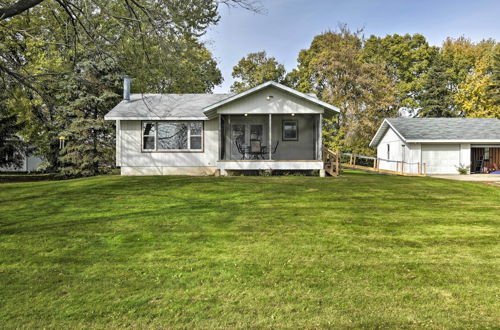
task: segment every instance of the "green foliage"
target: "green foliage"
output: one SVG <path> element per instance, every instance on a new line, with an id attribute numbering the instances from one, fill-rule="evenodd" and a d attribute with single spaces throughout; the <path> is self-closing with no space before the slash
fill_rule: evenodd
<path id="1" fill-rule="evenodd" d="M 422 85 L 422 91 L 418 98 L 420 104 L 420 108 L 418 112 L 418 117 L 455 117 L 459 115 L 455 107 L 452 97 L 452 92 L 449 87 L 450 79 L 451 79 L 444 62 L 439 58 L 434 62 L 429 70 L 424 77 L 424 81 Z"/>
<path id="2" fill-rule="evenodd" d="M 492 71 L 491 80 L 487 87 L 487 96 L 491 101 L 494 106 L 500 107 L 500 45 L 497 45 L 494 50 L 492 61 Z M 500 119 L 500 114 L 496 117 Z"/>
<path id="3" fill-rule="evenodd" d="M 22 166 L 23 156 L 27 150 L 27 146 L 20 138 L 17 134 L 22 129 L 23 125 L 18 122 L 17 115 L 10 113 L 5 105 L 5 100 L 0 97 L 0 167 L 10 167 L 17 168 Z"/>
<path id="4" fill-rule="evenodd" d="M 134 78 L 133 91 L 139 92 L 202 93 L 209 92 L 222 81 L 221 74 L 211 54 L 199 39 L 209 26 L 218 22 L 218 2 L 214 0 L 179 0 L 158 2 L 154 0 L 127 1 L 119 0 L 77 1 L 45 1 L 18 16 L 2 21 L 0 32 L 0 78 L 9 83 L 7 108 L 26 124 L 20 133 L 27 142 L 36 146 L 47 160 L 52 171 L 58 171 L 68 175 L 93 175 L 99 169 L 108 168 L 113 151 L 110 147 L 114 138 L 110 123 L 103 122 L 102 116 L 117 103 L 119 74 L 128 74 Z M 64 133 L 69 137 L 64 155 L 60 155 L 58 136 Z M 72 15 L 68 16 L 68 3 Z M 108 78 L 113 74 L 113 82 Z"/>
<path id="5" fill-rule="evenodd" d="M 468 174 L 470 169 L 470 165 L 459 164 L 459 166 L 457 166 L 457 170 L 459 174 L 464 175 Z"/>
<path id="6" fill-rule="evenodd" d="M 340 117 L 325 118 L 324 136 L 326 144 L 332 148 L 353 151 L 358 153 L 369 154 L 374 153 L 368 147 L 369 142 L 383 118 L 392 116 L 398 112 L 394 105 L 394 93 L 393 83 L 385 73 L 384 67 L 377 63 L 366 63 L 362 58 L 363 42 L 360 31 L 353 32 L 343 25 L 338 32 L 329 31 L 315 37 L 309 48 L 301 51 L 298 58 L 298 67 L 289 74 L 289 79 L 297 89 L 303 92 L 313 92 L 322 100 L 339 107 L 341 111 Z"/>
<path id="7" fill-rule="evenodd" d="M 88 53 L 77 64 L 74 71 L 61 83 L 58 98 L 65 100 L 65 104 L 61 108 L 61 114 L 57 120 L 64 129 L 60 134 L 66 138 L 65 146 L 60 153 L 60 173 L 65 176 L 90 176 L 109 171 L 114 165 L 114 150 L 115 146 L 114 127 L 112 123 L 104 120 L 104 115 L 119 102 L 121 89 L 122 73 L 114 60 L 94 53 Z"/>
<path id="8" fill-rule="evenodd" d="M 231 91 L 235 93 L 240 93 L 244 91 L 268 81 L 274 81 L 280 83 L 285 83 L 285 75 L 286 71 L 284 65 L 278 63 L 274 57 L 267 57 L 266 51 L 260 51 L 262 52 L 250 53 L 239 61 L 237 65 L 233 67 L 232 77 L 240 80 L 234 82 L 231 87 Z"/>
<path id="9" fill-rule="evenodd" d="M 498 243 L 500 188 L 481 184 L 437 179 L 377 175 L 346 171 L 340 179 L 299 176 L 263 177 L 134 177 L 104 176 L 74 180 L 0 184 L 0 292 L 2 328 L 115 329 L 122 328 L 145 329 L 261 329 L 332 329 L 420 329 L 489 329 L 498 327 L 500 247 Z"/>
<path id="10" fill-rule="evenodd" d="M 495 99 L 498 95 L 495 96 L 494 87 L 494 72 L 492 66 L 494 58 L 492 49 L 492 53 L 486 53 L 477 60 L 474 68 L 459 85 L 455 98 L 456 103 L 459 104 L 461 109 L 466 117 L 493 117 L 500 118 L 500 104 L 495 104 Z"/>
<path id="11" fill-rule="evenodd" d="M 421 91 L 425 73 L 429 70 L 432 62 L 438 54 L 438 48 L 430 46 L 423 35 L 419 34 L 409 35 L 411 34 L 401 35 L 396 34 L 383 37 L 371 36 L 365 42 L 362 54 L 363 60 L 369 63 L 379 63 L 385 67 L 387 73 L 394 83 L 396 91 L 395 107 L 406 110 L 407 112 L 414 113 L 418 107 L 418 101 L 416 97 Z"/>

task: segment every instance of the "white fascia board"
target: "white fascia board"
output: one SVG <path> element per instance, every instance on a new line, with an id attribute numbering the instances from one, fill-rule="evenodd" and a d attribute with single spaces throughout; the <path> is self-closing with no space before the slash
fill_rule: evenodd
<path id="1" fill-rule="evenodd" d="M 105 116 L 104 119 L 107 120 L 136 120 L 147 121 L 158 120 L 173 121 L 192 120 L 205 121 L 210 119 L 206 117 L 121 117 L 109 116 Z"/>
<path id="2" fill-rule="evenodd" d="M 382 134 L 383 130 L 390 128 L 391 128 L 402 141 L 406 143 L 414 142 L 415 141 L 406 140 L 395 128 L 387 119 L 384 119 L 384 120 L 377 131 L 377 132 L 371 141 L 369 145 L 371 147 L 377 147 L 379 143 L 383 136 L 379 136 L 379 134 Z M 388 127 L 384 126 L 387 125 Z M 385 131 L 384 134 L 386 133 Z"/>
<path id="3" fill-rule="evenodd" d="M 387 125 L 386 120 L 385 118 L 384 120 L 379 127 L 376 133 L 372 139 L 369 144 L 369 147 L 375 147 L 379 144 L 377 142 L 375 145 L 375 140 L 380 140 L 379 134 L 380 135 L 381 135 L 383 130 L 385 130 Z"/>
<path id="4" fill-rule="evenodd" d="M 223 105 L 258 91 L 264 88 L 269 86 L 273 86 L 277 88 L 288 92 L 298 97 L 305 99 L 314 103 L 320 105 L 326 109 L 337 112 L 341 112 L 339 108 L 322 101 L 314 97 L 301 92 L 273 81 L 269 81 L 262 84 L 252 88 L 244 92 L 237 94 L 213 104 L 208 106 L 203 109 L 203 111 L 209 118 L 212 114 L 211 113 L 217 108 Z"/>

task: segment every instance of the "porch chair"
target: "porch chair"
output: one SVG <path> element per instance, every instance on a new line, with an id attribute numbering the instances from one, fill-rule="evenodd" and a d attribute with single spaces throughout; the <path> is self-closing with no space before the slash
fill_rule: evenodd
<path id="1" fill-rule="evenodd" d="M 239 152 L 242 156 L 241 160 L 244 160 L 245 158 L 245 153 L 246 155 L 245 149 L 240 143 L 237 139 L 235 142 L 237 148 L 238 154 Z"/>
<path id="2" fill-rule="evenodd" d="M 256 139 L 254 140 L 250 140 L 250 154 L 251 154 L 253 159 L 259 159 L 259 157 L 262 157 L 262 150 L 261 141 Z"/>

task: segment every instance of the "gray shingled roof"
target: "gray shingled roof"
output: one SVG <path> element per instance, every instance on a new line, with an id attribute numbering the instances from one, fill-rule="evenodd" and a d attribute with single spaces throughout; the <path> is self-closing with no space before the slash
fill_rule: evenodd
<path id="1" fill-rule="evenodd" d="M 422 142 L 434 140 L 439 140 L 445 142 L 446 140 L 461 141 L 500 141 L 500 120 L 493 118 L 390 118 L 385 120 L 381 127 L 369 145 L 375 147 L 391 125 L 403 139 L 408 142 Z"/>
<path id="2" fill-rule="evenodd" d="M 203 112 L 204 108 L 227 98 L 234 94 L 226 94 L 131 94 L 130 101 L 123 100 L 105 116 L 105 119 L 111 120 L 116 119 L 142 120 L 147 119 L 170 119 L 175 118 L 184 119 L 205 119 L 207 118 Z"/>

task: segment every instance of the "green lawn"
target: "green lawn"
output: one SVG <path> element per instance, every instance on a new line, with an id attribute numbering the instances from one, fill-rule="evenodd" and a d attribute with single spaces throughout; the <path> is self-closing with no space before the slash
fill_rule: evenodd
<path id="1" fill-rule="evenodd" d="M 500 324 L 500 189 L 480 184 L 435 179 L 388 176 L 350 172 L 339 178 L 297 177 L 127 177 L 113 176 L 74 180 L 0 184 L 0 327 L 75 328 L 131 327 L 138 328 L 316 328 L 320 327 L 373 328 L 498 328 Z"/>

